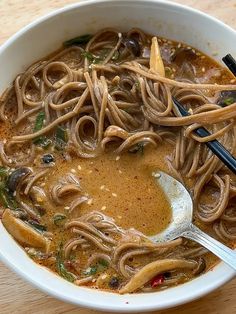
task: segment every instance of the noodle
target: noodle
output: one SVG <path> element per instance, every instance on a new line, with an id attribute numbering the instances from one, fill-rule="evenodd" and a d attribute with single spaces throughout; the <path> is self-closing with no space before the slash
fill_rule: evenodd
<path id="1" fill-rule="evenodd" d="M 163 159 L 160 165 L 188 188 L 192 196 L 194 207 L 194 221 L 207 231 L 232 246 L 236 238 L 236 212 L 235 207 L 236 179 L 224 166 L 219 159 L 210 152 L 204 143 L 218 139 L 233 155 L 235 151 L 236 85 L 228 84 L 231 77 L 226 70 L 221 69 L 222 77 L 201 80 L 204 75 L 201 66 L 220 67 L 211 60 L 183 45 L 178 50 L 178 43 L 151 36 L 136 28 L 124 34 L 113 28 L 106 28 L 91 36 L 87 35 L 65 42 L 66 46 L 52 55 L 31 65 L 25 72 L 17 76 L 13 83 L 0 98 L 0 116 L 3 125 L 0 146 L 0 195 L 1 213 L 5 207 L 11 210 L 4 225 L 11 232 L 12 228 L 8 226 L 9 219 L 22 228 L 26 240 L 18 239 L 28 253 L 31 242 L 28 235 L 37 235 L 37 242 L 51 244 L 50 254 L 45 255 L 36 247 L 32 257 L 35 261 L 48 267 L 76 285 L 82 285 L 125 293 L 140 291 L 147 292 L 186 282 L 214 265 L 216 261 L 206 249 L 188 240 L 178 239 L 164 243 L 152 243 L 142 230 L 159 219 L 160 226 L 165 228 L 171 220 L 170 205 L 161 191 L 153 192 L 153 182 L 148 180 L 159 159 Z M 182 116 L 173 102 L 173 96 L 189 111 L 189 116 Z M 211 134 L 203 138 L 196 135 L 195 129 L 204 126 Z M 155 218 L 163 203 L 167 217 Z M 132 223 L 127 227 L 128 217 L 133 210 L 134 214 Z M 126 204 L 122 199 L 125 188 L 128 195 Z M 135 224 L 137 220 L 143 229 L 138 231 Z M 146 213 L 150 210 L 149 219 L 154 221 L 145 221 Z M 179 54 L 183 54 L 181 61 L 177 61 Z M 223 99 L 226 92 L 231 96 Z M 135 186 L 137 190 L 131 190 L 130 186 Z M 112 188 L 107 186 L 113 181 Z M 156 211 L 151 212 L 151 205 Z M 161 201 L 154 205 L 155 200 Z"/>

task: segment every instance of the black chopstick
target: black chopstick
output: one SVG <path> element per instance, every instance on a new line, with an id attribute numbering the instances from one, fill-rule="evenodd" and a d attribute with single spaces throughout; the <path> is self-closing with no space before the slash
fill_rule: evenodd
<path id="1" fill-rule="evenodd" d="M 232 73 L 235 77 L 236 75 L 236 60 L 233 58 L 231 54 L 228 54 L 222 58 L 222 60 L 228 68 Z"/>
<path id="2" fill-rule="evenodd" d="M 210 150 L 229 168 L 232 172 L 236 174 L 236 160 L 232 154 L 218 141 L 216 140 L 211 140 L 213 141 L 205 142 L 205 143 Z M 179 101 L 177 101 L 173 96 L 172 98 L 174 103 L 182 116 L 188 116 L 189 112 L 181 105 Z M 200 137 L 203 137 L 211 135 L 209 131 L 202 127 L 201 127 L 193 131 Z"/>

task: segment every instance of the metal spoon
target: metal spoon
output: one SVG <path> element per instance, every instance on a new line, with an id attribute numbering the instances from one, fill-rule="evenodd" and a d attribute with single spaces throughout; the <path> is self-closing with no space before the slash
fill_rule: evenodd
<path id="1" fill-rule="evenodd" d="M 175 239 L 179 237 L 184 237 L 196 241 L 219 257 L 223 261 L 236 270 L 236 252 L 226 246 L 208 235 L 192 224 L 193 204 L 191 197 L 189 193 L 183 185 L 178 181 L 169 175 L 161 171 L 153 173 L 153 175 L 157 184 L 161 187 L 168 198 L 170 202 L 172 210 L 172 221 L 164 231 L 156 235 L 148 237 L 154 242 L 162 242 L 169 241 Z"/>

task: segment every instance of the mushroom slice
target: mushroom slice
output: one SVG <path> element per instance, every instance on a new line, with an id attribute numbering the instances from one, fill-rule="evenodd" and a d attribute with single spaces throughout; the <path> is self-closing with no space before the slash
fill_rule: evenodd
<path id="1" fill-rule="evenodd" d="M 50 247 L 50 243 L 51 241 L 35 230 L 21 220 L 17 218 L 12 214 L 10 209 L 5 209 L 5 210 L 2 216 L 2 222 L 7 231 L 12 235 L 15 240 L 24 245 L 36 248 L 40 248 L 47 253 L 49 252 Z"/>
<path id="2" fill-rule="evenodd" d="M 152 40 L 150 58 L 150 69 L 154 71 L 155 72 L 159 73 L 159 75 L 165 77 L 165 70 L 159 47 L 158 40 L 157 42 L 157 37 L 153 37 Z"/>
<path id="3" fill-rule="evenodd" d="M 157 275 L 170 270 L 181 268 L 189 269 L 193 269 L 197 267 L 197 263 L 194 261 L 189 261 L 181 259 L 165 259 L 156 261 L 150 263 L 145 266 L 133 276 L 129 282 L 122 288 L 118 292 L 122 294 L 126 293 L 130 293 L 140 288 L 145 284 L 148 282 Z"/>

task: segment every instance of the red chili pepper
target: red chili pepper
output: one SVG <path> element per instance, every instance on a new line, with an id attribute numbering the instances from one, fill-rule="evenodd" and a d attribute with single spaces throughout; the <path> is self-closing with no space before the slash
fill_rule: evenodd
<path id="1" fill-rule="evenodd" d="M 154 288 L 160 285 L 164 282 L 164 278 L 165 279 L 163 274 L 160 274 L 158 275 L 151 280 L 151 287 Z"/>

